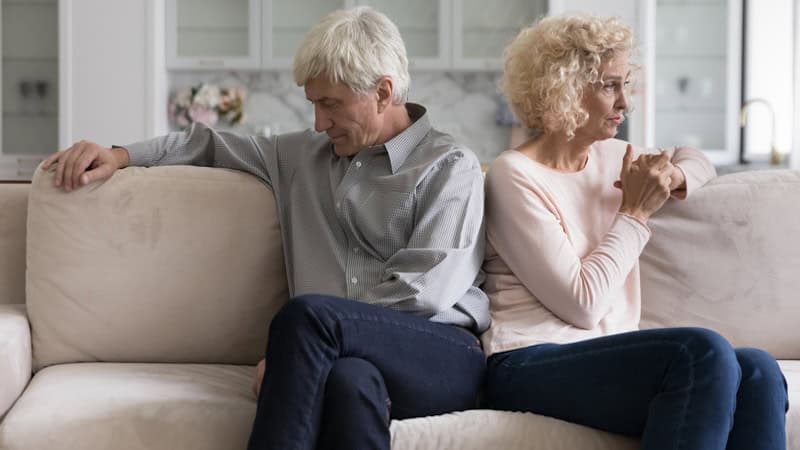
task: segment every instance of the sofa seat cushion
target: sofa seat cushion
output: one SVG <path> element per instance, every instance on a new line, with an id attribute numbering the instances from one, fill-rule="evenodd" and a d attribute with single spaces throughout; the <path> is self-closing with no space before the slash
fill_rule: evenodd
<path id="1" fill-rule="evenodd" d="M 26 391 L 0 426 L 0 448 L 5 450 L 70 449 L 94 450 L 111 448 L 123 450 L 200 449 L 245 449 L 255 411 L 255 400 L 250 390 L 253 368 L 248 366 L 213 365 L 85 363 L 53 366 L 38 372 Z M 533 414 L 498 411 L 475 410 L 430 417 L 392 421 L 392 450 L 481 450 L 499 448 L 510 450 L 536 448 L 540 450 L 632 450 L 638 448 L 637 440 Z M 791 405 L 800 405 L 800 361 L 779 361 L 788 382 Z M 800 450 L 800 408 L 794 407 L 787 416 L 788 450 Z"/>
<path id="2" fill-rule="evenodd" d="M 252 426 L 256 404 L 250 386 L 255 369 L 251 366 L 213 365 L 83 363 L 53 366 L 37 373 L 24 393 L 0 425 L 0 448 L 7 450 L 62 449 L 103 450 L 107 449 L 128 450 L 163 450 L 192 449 L 196 450 L 245 449 Z"/>
<path id="3" fill-rule="evenodd" d="M 520 450 L 536 449 L 541 450 L 634 450 L 639 448 L 639 440 L 594 429 L 543 416 L 527 413 L 481 410 L 473 410 L 430 417 L 418 418 L 392 422 L 392 450 L 485 450 L 489 449 Z"/>
<path id="4" fill-rule="evenodd" d="M 31 373 L 31 342 L 30 331 L 24 305 L 6 305 L 0 303 L 0 421 L 22 392 L 30 379 Z"/>
<path id="5" fill-rule="evenodd" d="M 638 449 L 638 440 L 593 429 L 551 418 L 532 414 L 497 411 L 475 410 L 442 415 L 392 422 L 392 450 L 484 450 L 489 449 L 522 450 L 534 448 L 538 450 L 617 450 Z M 786 419 L 788 450 L 800 450 L 800 360 L 781 360 L 779 362 L 787 381 L 791 408 Z"/>

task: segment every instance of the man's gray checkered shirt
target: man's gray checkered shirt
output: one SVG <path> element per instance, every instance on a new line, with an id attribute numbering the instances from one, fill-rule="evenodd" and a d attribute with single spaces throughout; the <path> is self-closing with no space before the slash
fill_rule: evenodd
<path id="1" fill-rule="evenodd" d="M 327 135 L 310 130 L 273 136 L 245 136 L 214 130 L 197 123 L 188 130 L 125 146 L 130 155 L 130 164 L 142 166 L 189 164 L 237 169 L 254 175 L 272 187 L 278 205 L 290 296 L 314 293 L 339 296 L 408 312 L 439 322 L 459 325 L 481 332 L 489 326 L 488 299 L 478 286 L 484 280 L 481 266 L 484 254 L 483 209 L 483 180 L 478 160 L 471 151 L 455 143 L 449 135 L 433 130 L 423 107 L 408 103 L 407 108 L 414 124 L 385 144 L 365 149 L 350 158 L 337 156 Z"/>

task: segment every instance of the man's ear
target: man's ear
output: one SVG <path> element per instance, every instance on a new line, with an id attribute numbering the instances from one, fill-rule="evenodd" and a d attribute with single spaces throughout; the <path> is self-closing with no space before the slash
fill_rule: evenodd
<path id="1" fill-rule="evenodd" d="M 391 78 L 386 76 L 380 78 L 378 82 L 376 87 L 377 101 L 377 108 L 378 112 L 382 112 L 392 103 L 393 91 L 393 82 Z"/>

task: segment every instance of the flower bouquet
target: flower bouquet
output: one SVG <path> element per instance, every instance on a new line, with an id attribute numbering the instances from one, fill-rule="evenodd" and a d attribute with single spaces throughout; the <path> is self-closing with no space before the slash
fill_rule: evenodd
<path id="1" fill-rule="evenodd" d="M 212 84 L 202 83 L 202 84 L 178 90 L 171 97 L 168 110 L 170 122 L 181 129 L 185 129 L 195 122 L 201 122 L 209 126 L 214 126 L 221 118 L 226 125 L 233 126 L 241 123 L 244 117 L 244 91 L 241 87 L 220 88 Z"/>

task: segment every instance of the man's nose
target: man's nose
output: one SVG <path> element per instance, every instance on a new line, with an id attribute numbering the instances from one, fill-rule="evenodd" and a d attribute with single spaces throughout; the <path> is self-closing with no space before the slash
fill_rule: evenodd
<path id="1" fill-rule="evenodd" d="M 317 132 L 321 132 L 325 131 L 331 127 L 332 123 L 327 114 L 320 106 L 316 105 L 314 111 L 315 117 L 315 129 Z"/>

